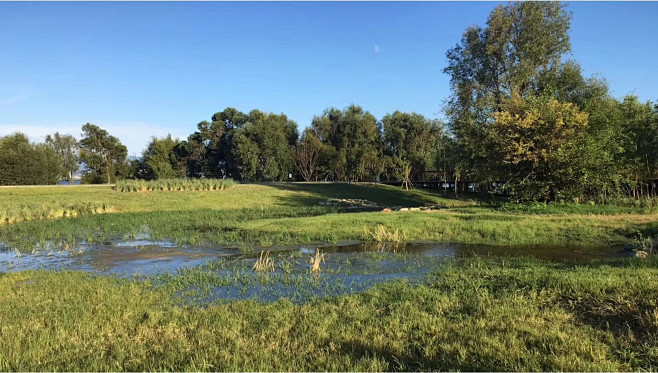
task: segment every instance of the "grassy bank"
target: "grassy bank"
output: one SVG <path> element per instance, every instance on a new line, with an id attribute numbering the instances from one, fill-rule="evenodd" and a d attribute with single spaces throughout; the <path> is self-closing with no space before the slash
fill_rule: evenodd
<path id="1" fill-rule="evenodd" d="M 93 371 L 186 370 L 230 370 L 234 371 L 275 370 L 315 371 L 334 370 L 445 370 L 566 371 L 657 370 L 658 364 L 658 262 L 651 260 L 568 265 L 525 260 L 484 261 L 472 260 L 446 265 L 419 287 L 400 282 L 381 285 L 362 294 L 324 299 L 296 306 L 285 300 L 267 304 L 251 301 L 212 304 L 206 307 L 178 305 L 168 286 L 157 286 L 142 281 L 93 276 L 74 272 L 25 272 L 0 275 L 0 370 L 89 370 Z"/>
<path id="2" fill-rule="evenodd" d="M 546 244 L 598 245 L 621 244 L 638 235 L 658 235 L 658 213 L 641 208 L 619 207 L 616 211 L 610 206 L 569 205 L 509 210 L 500 201 L 469 196 L 455 198 L 451 195 L 419 190 L 407 192 L 395 187 L 339 184 L 302 184 L 238 185 L 228 190 L 172 192 L 120 193 L 107 186 L 73 186 L 37 188 L 8 188 L 0 190 L 0 206 L 17 206 L 14 210 L 39 218 L 39 211 L 77 204 L 106 206 L 105 210 L 98 208 L 95 215 L 56 217 L 47 216 L 39 220 L 23 221 L 16 219 L 11 223 L 0 223 L 0 240 L 20 249 L 28 249 L 50 240 L 71 242 L 98 241 L 147 233 L 153 238 L 171 239 L 184 243 L 208 242 L 239 245 L 244 247 L 263 246 L 280 243 L 300 243 L 312 241 L 335 241 L 343 239 L 373 239 L 367 232 L 380 224 L 393 231 L 398 230 L 406 241 L 431 240 L 459 243 L 509 245 Z M 383 207 L 394 206 L 411 207 L 429 205 L 444 206 L 445 210 L 428 212 L 361 212 L 357 209 L 318 205 L 331 198 L 367 199 Z"/>

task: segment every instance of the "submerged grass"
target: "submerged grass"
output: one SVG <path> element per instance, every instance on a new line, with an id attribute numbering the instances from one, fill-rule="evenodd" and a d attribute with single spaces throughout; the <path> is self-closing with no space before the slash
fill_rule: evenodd
<path id="1" fill-rule="evenodd" d="M 275 268 L 274 262 L 270 256 L 270 252 L 261 251 L 260 255 L 256 262 L 252 268 L 253 271 L 260 272 L 274 272 Z"/>
<path id="2" fill-rule="evenodd" d="M 583 264 L 547 263 L 531 259 L 469 260 L 444 266 L 419 286 L 400 281 L 380 285 L 364 293 L 316 300 L 297 305 L 285 300 L 268 303 L 252 301 L 220 302 L 202 307 L 178 305 L 170 287 L 142 281 L 93 276 L 81 273 L 33 271 L 0 275 L 0 370 L 137 371 L 147 370 L 260 371 L 408 371 L 423 370 L 508 371 L 621 371 L 658 370 L 658 259 L 618 261 Z"/>
<path id="3" fill-rule="evenodd" d="M 316 252 L 314 256 L 310 258 L 309 262 L 310 266 L 310 272 L 313 273 L 319 273 L 321 270 L 321 266 L 320 268 L 321 263 L 324 263 L 326 254 L 321 252 L 319 248 L 316 248 Z"/>

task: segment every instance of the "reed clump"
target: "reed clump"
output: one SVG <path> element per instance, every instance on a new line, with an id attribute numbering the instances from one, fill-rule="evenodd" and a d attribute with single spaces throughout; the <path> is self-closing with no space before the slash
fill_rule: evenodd
<path id="1" fill-rule="evenodd" d="M 325 262 L 325 254 L 327 253 L 322 253 L 318 247 L 314 256 L 310 258 L 310 272 L 313 273 L 318 273 L 321 271 L 320 264 Z"/>
<path id="2" fill-rule="evenodd" d="M 270 256 L 270 252 L 261 251 L 260 255 L 256 262 L 252 268 L 253 271 L 260 272 L 275 272 L 275 267 L 274 262 Z"/>
<path id="3" fill-rule="evenodd" d="M 394 232 L 381 224 L 376 226 L 372 231 L 366 228 L 365 230 L 366 236 L 373 239 L 379 243 L 393 243 L 398 244 L 404 241 L 404 236 L 397 228 Z"/>
<path id="4" fill-rule="evenodd" d="M 63 202 L 37 203 L 5 203 L 0 209 L 0 224 L 8 224 L 32 220 L 40 220 L 62 218 L 111 212 L 113 210 L 108 203 L 91 201 L 89 202 Z"/>
<path id="5" fill-rule="evenodd" d="M 222 190 L 232 188 L 236 183 L 231 179 L 208 179 L 181 178 L 176 179 L 140 180 L 118 180 L 114 189 L 120 192 L 141 192 L 164 191 L 205 191 Z"/>

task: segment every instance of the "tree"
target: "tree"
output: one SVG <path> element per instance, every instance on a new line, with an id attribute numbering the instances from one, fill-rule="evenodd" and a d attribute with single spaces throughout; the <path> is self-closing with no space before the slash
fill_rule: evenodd
<path id="1" fill-rule="evenodd" d="M 619 160 L 623 167 L 625 179 L 632 187 L 631 193 L 636 198 L 644 195 L 645 182 L 649 179 L 658 177 L 658 114 L 652 102 L 641 103 L 636 96 L 626 96 L 619 105 L 622 116 L 623 135 L 622 142 L 624 150 Z"/>
<path id="2" fill-rule="evenodd" d="M 585 163 L 581 158 L 585 155 L 581 150 L 587 139 L 588 114 L 579 110 L 573 103 L 561 103 L 552 98 L 529 98 L 525 99 L 516 96 L 503 102 L 503 111 L 494 114 L 494 121 L 492 125 L 494 137 L 488 143 L 492 145 L 489 161 L 497 163 L 499 168 L 504 170 L 509 184 L 522 199 L 540 199 L 546 201 L 577 197 L 582 194 L 583 179 L 587 174 Z"/>
<path id="3" fill-rule="evenodd" d="M 497 7 L 490 15 L 485 28 L 477 26 L 469 27 L 464 34 L 460 44 L 446 53 L 450 64 L 443 70 L 451 76 L 452 95 L 447 104 L 447 115 L 460 152 L 464 156 L 460 162 L 474 176 L 483 179 L 501 178 L 500 170 L 489 167 L 487 140 L 493 136 L 491 125 L 494 120 L 493 114 L 504 110 L 503 103 L 514 95 L 523 98 L 536 95 L 534 88 L 541 73 L 560 64 L 562 55 L 570 50 L 568 31 L 571 17 L 559 2 L 519 2 Z"/>
<path id="4" fill-rule="evenodd" d="M 311 129 L 307 128 L 304 132 L 293 154 L 293 160 L 297 169 L 307 183 L 317 177 L 317 172 L 321 154 L 322 145 L 320 141 Z"/>
<path id="5" fill-rule="evenodd" d="M 367 178 L 373 179 L 380 174 L 383 168 L 383 160 L 380 143 L 380 135 L 376 119 L 369 113 L 358 106 L 352 105 L 342 111 L 335 108 L 326 109 L 322 115 L 314 117 L 311 127 L 320 141 L 327 146 L 328 167 L 336 180 L 357 181 Z"/>
<path id="6" fill-rule="evenodd" d="M 31 144 L 25 134 L 20 133 L 16 133 L 11 135 L 0 138 L 0 185 L 25 185 L 56 184 L 60 179 L 62 172 L 62 167 L 58 155 L 50 146 L 43 144 Z"/>
<path id="7" fill-rule="evenodd" d="M 215 113 L 211 118 L 211 122 L 203 121 L 197 125 L 201 139 L 205 146 L 205 161 L 204 174 L 211 177 L 224 177 L 236 172 L 232 156 L 231 144 L 233 140 L 231 139 L 232 135 L 235 130 L 243 127 L 250 118 L 245 114 L 232 107 L 229 107 L 220 112 Z"/>
<path id="8" fill-rule="evenodd" d="M 92 172 L 85 180 L 101 183 L 104 179 L 108 184 L 115 180 L 120 174 L 122 168 L 126 167 L 127 148 L 116 137 L 112 136 L 105 130 L 93 124 L 87 123 L 82 126 L 83 135 L 80 144 L 80 158 Z"/>
<path id="9" fill-rule="evenodd" d="M 434 154 L 437 150 L 437 142 L 442 131 L 441 124 L 437 121 L 427 119 L 421 115 L 416 113 L 404 113 L 397 111 L 392 114 L 388 114 L 382 119 L 383 131 L 383 138 L 385 149 L 385 154 L 394 158 L 398 164 L 408 164 L 409 169 L 407 170 L 403 167 L 408 173 L 407 177 L 417 176 L 433 164 Z"/>
<path id="10" fill-rule="evenodd" d="M 206 168 L 206 154 L 207 150 L 205 146 L 201 135 L 198 131 L 188 136 L 187 140 L 184 140 L 175 145 L 173 151 L 177 160 L 177 164 L 178 172 L 182 175 L 198 178 L 204 176 L 204 171 Z"/>
<path id="11" fill-rule="evenodd" d="M 180 162 L 174 150 L 178 146 L 180 142 L 171 138 L 171 134 L 166 137 L 162 138 L 153 137 L 147 148 L 143 154 L 143 161 L 147 167 L 147 174 L 149 179 L 185 177 L 185 171 L 181 169 Z"/>
<path id="12" fill-rule="evenodd" d="M 79 145 L 77 140 L 72 135 L 61 135 L 57 132 L 53 135 L 48 135 L 45 140 L 47 144 L 53 148 L 58 155 L 62 166 L 63 172 L 62 177 L 68 180 L 69 184 L 73 184 L 73 173 L 77 171 L 79 167 L 78 164 L 78 153 Z"/>
<path id="13" fill-rule="evenodd" d="M 232 163 L 241 179 L 252 181 L 278 181 L 287 180 L 294 167 L 292 154 L 298 138 L 297 125 L 283 114 L 266 113 L 253 109 L 248 115 L 245 123 L 227 132 L 227 137 L 230 141 L 231 157 Z"/>

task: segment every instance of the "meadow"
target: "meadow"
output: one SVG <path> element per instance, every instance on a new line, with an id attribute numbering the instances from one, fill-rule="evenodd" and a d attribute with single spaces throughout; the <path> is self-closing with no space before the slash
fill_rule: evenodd
<path id="1" fill-rule="evenodd" d="M 520 208 L 495 198 L 472 195 L 455 195 L 417 189 L 407 192 L 392 186 L 359 184 L 275 183 L 236 185 L 223 190 L 193 191 L 150 191 L 123 193 L 110 186 L 88 186 L 0 188 L 0 214 L 6 218 L 0 222 L 0 240 L 19 250 L 31 250 L 47 241 L 60 242 L 100 241 L 146 234 L 155 239 L 169 239 L 176 242 L 194 244 L 202 242 L 250 247 L 323 241 L 335 242 L 339 240 L 373 240 L 368 232 L 380 225 L 391 231 L 398 230 L 405 241 L 424 240 L 459 243 L 502 245 L 568 244 L 573 245 L 621 245 L 642 235 L 651 237 L 658 233 L 658 206 L 562 205 L 533 206 Z M 429 211 L 385 212 L 318 204 L 331 199 L 367 199 L 383 207 L 407 207 L 440 206 L 444 209 Z M 43 215 L 40 211 L 57 210 L 69 205 L 94 206 L 94 213 L 80 214 Z"/>
<path id="2" fill-rule="evenodd" d="M 220 259 L 201 266 L 158 275 L 126 277 L 68 270 L 31 270 L 0 273 L 0 371 L 172 371 L 416 371 L 440 370 L 493 371 L 619 371 L 658 370 L 658 259 L 653 255 L 645 259 L 613 258 L 573 262 L 501 257 L 462 258 L 438 261 L 428 274 L 416 276 L 414 280 L 390 280 L 362 290 L 347 293 L 327 279 L 343 275 L 345 265 L 328 272 L 322 251 L 287 259 L 261 252 L 283 245 L 350 240 L 396 243 L 430 241 L 506 246 L 509 250 L 528 245 L 580 247 L 616 247 L 658 234 L 658 213 L 653 204 L 598 205 L 592 204 L 514 205 L 498 197 L 448 193 L 368 184 L 280 183 L 272 184 L 237 184 L 211 190 L 160 190 L 155 188 L 126 193 L 109 186 L 0 187 L 0 212 L 10 219 L 0 222 L 0 239 L 6 250 L 27 252 L 54 245 L 74 247 L 78 244 L 140 238 L 172 240 L 175 245 L 213 245 L 237 247 L 255 259 L 231 262 Z M 266 290 L 285 285 L 301 295 L 274 299 L 206 297 L 218 288 L 246 289 L 255 284 Z M 364 253 L 361 259 L 374 272 L 386 259 L 381 252 Z M 374 202 L 378 208 L 324 203 L 348 199 Z M 443 207 L 424 211 L 380 211 L 386 207 Z M 293 260 L 310 267 L 305 273 L 290 271 Z M 76 214 L 64 213 L 66 206 L 89 206 Z"/>
<path id="3" fill-rule="evenodd" d="M 359 294 L 323 298 L 296 305 L 285 299 L 268 303 L 253 301 L 219 301 L 204 306 L 180 305 L 173 287 L 147 282 L 74 272 L 31 271 L 0 275 L 0 371 L 84 370 L 89 371 L 288 371 L 407 371 L 411 370 L 522 371 L 655 371 L 658 367 L 658 262 L 652 258 L 582 264 L 550 263 L 526 259 L 456 261 L 441 267 L 423 283 L 414 285 L 401 281 L 386 283 Z"/>

